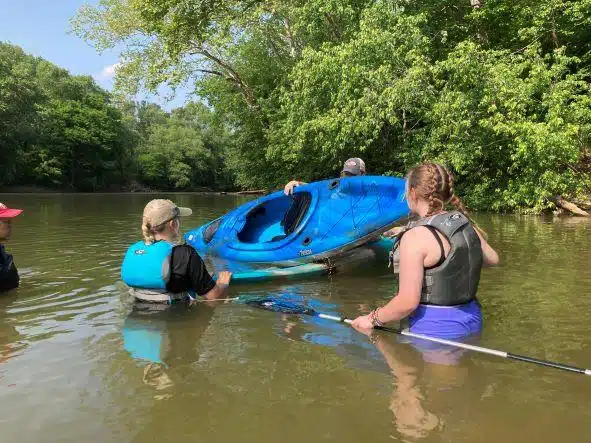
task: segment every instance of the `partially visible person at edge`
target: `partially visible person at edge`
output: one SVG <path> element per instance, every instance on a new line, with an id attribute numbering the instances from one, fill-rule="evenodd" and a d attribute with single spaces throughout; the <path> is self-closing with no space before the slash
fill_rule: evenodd
<path id="1" fill-rule="evenodd" d="M 426 162 L 410 170 L 407 175 L 406 196 L 411 213 L 420 216 L 419 220 L 411 223 L 398 235 L 399 261 L 399 289 L 397 295 L 385 305 L 355 319 L 352 324 L 358 329 L 368 329 L 407 318 L 410 332 L 451 339 L 466 337 L 481 330 L 482 326 L 481 309 L 476 294 L 483 265 L 497 265 L 499 261 L 498 255 L 484 238 L 484 233 L 470 219 L 461 201 L 454 195 L 452 175 L 444 166 Z M 449 203 L 457 209 L 446 213 L 445 206 Z"/>
<path id="2" fill-rule="evenodd" d="M 20 281 L 18 271 L 14 263 L 12 255 L 7 253 L 4 247 L 3 243 L 10 238 L 12 229 L 12 219 L 22 213 L 23 211 L 19 209 L 12 209 L 0 202 L 0 293 L 14 289 L 18 287 Z"/>
<path id="3" fill-rule="evenodd" d="M 366 170 L 365 163 L 361 158 L 350 158 L 344 162 L 343 169 L 341 172 L 340 176 L 343 177 L 362 176 L 366 174 Z M 295 187 L 307 184 L 302 181 L 292 180 L 285 185 L 284 190 L 285 195 L 289 195 L 293 193 Z"/>
<path id="4" fill-rule="evenodd" d="M 158 199 L 149 202 L 146 206 L 143 213 L 142 228 L 143 240 L 131 245 L 124 258 L 121 270 L 122 279 L 131 289 L 132 294 L 138 301 L 158 303 L 171 303 L 182 300 L 193 300 L 196 294 L 208 300 L 222 298 L 226 293 L 232 273 L 226 271 L 220 272 L 215 283 L 200 256 L 192 246 L 180 243 L 180 217 L 193 214 L 191 209 L 178 207 L 170 200 Z"/>

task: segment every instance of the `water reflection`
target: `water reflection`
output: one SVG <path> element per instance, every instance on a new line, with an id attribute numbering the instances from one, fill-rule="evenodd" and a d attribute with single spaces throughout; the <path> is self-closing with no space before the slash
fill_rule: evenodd
<path id="1" fill-rule="evenodd" d="M 394 417 L 394 422 L 397 432 L 406 437 L 417 438 L 425 438 L 433 431 L 442 425 L 441 420 L 435 413 L 426 409 L 424 395 L 418 380 L 420 376 L 415 356 L 399 346 L 395 346 L 393 342 L 377 333 L 374 341 L 376 348 L 384 357 L 394 378 L 393 383 L 393 390 L 390 407 Z"/>
<path id="2" fill-rule="evenodd" d="M 452 421 L 448 423 L 446 417 L 466 409 L 467 404 L 478 402 L 491 398 L 494 394 L 494 384 L 487 384 L 483 389 L 480 382 L 475 389 L 474 382 L 479 378 L 476 374 L 478 369 L 465 354 L 452 347 L 435 344 L 431 346 L 417 346 L 418 340 L 409 346 L 389 334 L 381 332 L 359 330 L 369 337 L 371 341 L 387 363 L 393 378 L 392 383 L 393 388 L 389 408 L 393 415 L 393 423 L 398 434 L 404 441 L 424 439 L 435 433 L 441 434 L 454 433 L 459 423 Z M 481 374 L 479 382 L 483 381 Z"/>
<path id="3" fill-rule="evenodd" d="M 469 381 L 470 376 L 474 377 L 478 369 L 473 367 L 470 358 L 466 358 L 469 351 L 413 338 L 378 332 L 358 331 L 345 324 L 306 315 L 298 316 L 279 314 L 274 329 L 277 334 L 288 339 L 332 348 L 342 359 L 344 366 L 360 371 L 388 372 L 392 374 L 392 390 L 388 406 L 392 414 L 397 438 L 414 441 L 444 432 L 446 427 L 445 417 L 449 415 L 452 402 L 476 395 L 479 401 L 491 397 L 494 391 L 492 383 L 481 390 L 474 390 Z M 343 305 L 314 297 L 302 290 L 302 286 L 287 286 L 281 291 L 268 294 L 271 298 L 306 307 L 322 313 L 338 316 L 342 315 Z M 473 336 L 463 341 L 476 344 L 481 337 Z M 372 336 L 371 342 L 363 335 Z"/>
<path id="4" fill-rule="evenodd" d="M 20 354 L 22 350 L 26 347 L 25 343 L 21 341 L 21 336 L 12 322 L 7 313 L 10 307 L 17 298 L 17 289 L 1 294 L 0 303 L 0 367 L 11 359 Z"/>
<path id="5" fill-rule="evenodd" d="M 345 324 L 306 315 L 298 316 L 278 314 L 274 329 L 278 335 L 288 339 L 332 348 L 336 355 L 340 356 L 344 365 L 357 371 L 388 372 L 392 374 L 392 391 L 388 405 L 392 415 L 397 437 L 414 440 L 427 438 L 434 433 L 441 433 L 445 427 L 445 415 L 449 414 L 450 401 L 466 396 L 465 389 L 474 394 L 472 387 L 467 385 L 468 376 L 475 371 L 466 355 L 467 350 L 402 336 L 378 332 L 358 331 Z M 331 315 L 341 316 L 343 308 L 340 304 L 312 297 L 296 285 L 283 288 L 281 292 L 272 292 L 269 297 Z M 484 399 L 493 393 L 491 384 L 478 394 Z M 477 343 L 479 338 L 472 336 L 467 342 Z"/>
<path id="6" fill-rule="evenodd" d="M 337 355 L 341 356 L 348 367 L 364 370 L 384 370 L 383 360 L 377 351 L 358 333 L 348 325 L 308 315 L 290 315 L 278 313 L 273 327 L 274 333 L 290 340 L 306 342 L 317 345 L 333 348 Z M 240 296 L 263 296 L 298 306 L 309 308 L 319 313 L 337 316 L 342 315 L 342 305 L 315 297 L 309 294 L 305 285 L 297 285 L 293 284 L 271 292 L 265 290 L 241 292 Z"/>
<path id="7" fill-rule="evenodd" d="M 199 360 L 199 353 L 197 344 L 208 327 L 214 314 L 214 305 L 203 303 L 197 305 L 189 306 L 183 303 L 171 305 L 135 302 L 132 307 L 123 324 L 122 331 L 123 347 L 130 357 L 143 367 L 143 383 L 153 388 L 156 393 L 154 398 L 159 399 L 171 398 L 175 384 L 174 369 L 175 364 L 184 364 L 188 361 L 193 362 Z"/>

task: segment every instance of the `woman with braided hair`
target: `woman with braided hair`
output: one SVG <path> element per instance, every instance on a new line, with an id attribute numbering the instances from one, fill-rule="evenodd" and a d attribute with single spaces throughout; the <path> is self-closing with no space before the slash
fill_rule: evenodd
<path id="1" fill-rule="evenodd" d="M 410 170 L 407 176 L 406 196 L 411 212 L 421 218 L 398 233 L 397 247 L 400 255 L 400 280 L 398 293 L 390 302 L 366 315 L 360 316 L 353 321 L 353 326 L 359 329 L 367 329 L 408 318 L 410 332 L 450 339 L 457 339 L 480 331 L 482 326 L 481 310 L 476 296 L 482 265 L 498 265 L 499 256 L 487 242 L 484 234 L 469 217 L 459 198 L 454 194 L 452 174 L 443 166 L 433 163 L 424 163 Z M 447 213 L 444 207 L 448 204 L 456 209 Z"/>

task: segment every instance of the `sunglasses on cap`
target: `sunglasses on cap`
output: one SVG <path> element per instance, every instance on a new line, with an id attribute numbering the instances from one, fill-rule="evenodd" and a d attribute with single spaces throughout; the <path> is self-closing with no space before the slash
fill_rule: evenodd
<path id="1" fill-rule="evenodd" d="M 169 221 L 174 219 L 180 217 L 181 211 L 180 213 L 180 209 L 176 206 L 175 206 L 172 211 L 173 212 L 173 216 Z"/>
<path id="2" fill-rule="evenodd" d="M 180 215 L 181 215 L 180 209 L 176 206 L 172 208 L 173 216 L 170 218 L 157 225 L 154 226 L 154 228 L 159 227 L 171 221 L 176 219 L 180 219 Z"/>

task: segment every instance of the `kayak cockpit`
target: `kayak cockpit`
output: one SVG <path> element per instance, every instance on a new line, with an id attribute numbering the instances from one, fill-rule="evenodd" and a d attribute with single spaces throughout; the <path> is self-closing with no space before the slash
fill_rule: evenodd
<path id="1" fill-rule="evenodd" d="M 243 243 L 266 243 L 278 241 L 283 239 L 295 231 L 299 227 L 308 211 L 312 200 L 311 194 L 307 192 L 298 192 L 291 196 L 287 196 L 283 195 L 273 199 L 264 202 L 256 206 L 249 211 L 245 217 L 246 221 L 242 229 L 237 234 L 238 240 Z"/>

